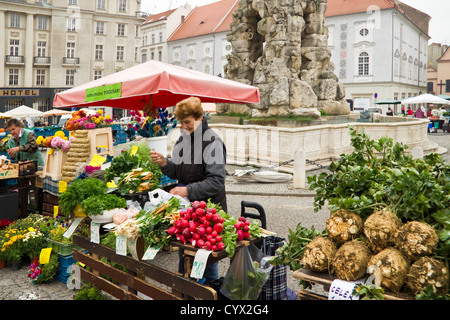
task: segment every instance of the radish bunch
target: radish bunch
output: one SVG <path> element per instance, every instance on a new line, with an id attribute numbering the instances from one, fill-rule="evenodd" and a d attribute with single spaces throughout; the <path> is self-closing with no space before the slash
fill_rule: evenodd
<path id="1" fill-rule="evenodd" d="M 176 220 L 173 225 L 167 231 L 171 236 L 175 236 L 177 240 L 181 241 L 183 243 L 190 243 L 193 247 L 208 249 L 206 250 L 219 251 L 224 250 L 225 246 L 221 233 L 222 234 L 224 227 L 224 219 L 220 213 L 226 215 L 222 210 L 218 211 L 215 205 L 202 201 L 193 201 L 191 206 L 180 212 L 180 219 Z"/>

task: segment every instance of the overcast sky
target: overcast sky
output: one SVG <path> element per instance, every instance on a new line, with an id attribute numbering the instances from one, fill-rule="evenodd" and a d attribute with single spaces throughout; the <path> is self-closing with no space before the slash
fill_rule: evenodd
<path id="1" fill-rule="evenodd" d="M 431 16 L 429 31 L 429 36 L 431 36 L 430 43 L 435 42 L 445 44 L 450 44 L 450 0 L 401 0 L 402 2 L 415 8 Z M 149 13 L 156 13 L 175 8 L 188 2 L 192 7 L 199 6 L 219 1 L 217 0 L 142 0 L 142 10 Z"/>

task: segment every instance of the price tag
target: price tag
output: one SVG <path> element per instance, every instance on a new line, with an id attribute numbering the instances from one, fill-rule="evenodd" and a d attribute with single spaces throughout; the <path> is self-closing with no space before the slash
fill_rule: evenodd
<path id="1" fill-rule="evenodd" d="M 109 182 L 107 182 L 107 188 L 116 188 L 118 187 L 114 181 L 113 180 Z"/>
<path id="2" fill-rule="evenodd" d="M 124 236 L 117 235 L 116 238 L 116 254 L 124 256 L 128 255 L 127 254 L 127 238 Z"/>
<path id="3" fill-rule="evenodd" d="M 127 247 L 130 252 L 131 256 L 137 260 L 140 260 L 138 259 L 137 250 L 137 244 L 136 239 L 133 239 L 127 238 Z"/>
<path id="4" fill-rule="evenodd" d="M 138 147 L 137 146 L 133 146 L 130 152 L 131 157 L 132 156 L 136 155 L 137 151 L 138 151 Z"/>
<path id="5" fill-rule="evenodd" d="M 71 225 L 70 226 L 63 235 L 65 238 L 69 238 L 71 237 L 73 233 L 84 218 L 85 217 L 75 217 L 75 218 Z"/>
<path id="6" fill-rule="evenodd" d="M 359 300 L 359 297 L 353 296 L 353 292 L 354 288 L 359 284 L 357 283 L 361 283 L 363 281 L 352 281 L 354 282 L 339 280 L 340 279 L 335 279 L 332 283 L 330 287 L 328 298 L 328 300 Z"/>
<path id="7" fill-rule="evenodd" d="M 66 192 L 67 188 L 67 181 L 61 181 L 63 180 L 59 181 L 59 193 L 63 193 Z"/>
<path id="8" fill-rule="evenodd" d="M 91 242 L 99 244 L 100 242 L 100 223 L 96 223 L 91 221 L 90 228 L 91 229 L 90 236 L 90 240 Z"/>
<path id="9" fill-rule="evenodd" d="M 55 219 L 58 215 L 59 210 L 59 206 L 54 206 L 53 218 L 54 217 Z"/>
<path id="10" fill-rule="evenodd" d="M 41 264 L 45 264 L 49 263 L 50 259 L 50 255 L 51 255 L 52 248 L 43 248 L 40 253 L 39 259 L 39 263 Z"/>
<path id="11" fill-rule="evenodd" d="M 89 164 L 91 166 L 96 167 L 100 167 L 106 160 L 107 159 L 103 157 L 98 155 L 99 154 L 95 154 L 92 158 Z"/>
<path id="12" fill-rule="evenodd" d="M 211 250 L 199 249 L 196 254 L 194 260 L 190 277 L 197 279 L 202 279 L 206 266 L 208 258 L 212 251 Z"/>
<path id="13" fill-rule="evenodd" d="M 142 260 L 153 260 L 156 255 L 159 251 L 159 248 L 156 248 L 148 247 L 144 254 L 142 258 Z"/>

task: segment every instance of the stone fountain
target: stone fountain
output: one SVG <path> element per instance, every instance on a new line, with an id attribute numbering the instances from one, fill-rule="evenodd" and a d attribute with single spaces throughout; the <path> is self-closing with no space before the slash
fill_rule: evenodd
<path id="1" fill-rule="evenodd" d="M 260 89 L 261 103 L 251 105 L 223 104 L 217 105 L 217 113 L 237 112 L 251 114 L 252 116 L 295 115 L 311 116 L 320 119 L 320 110 L 329 115 L 342 115 L 349 114 L 350 110 L 344 98 L 345 91 L 334 72 L 334 65 L 331 61 L 331 52 L 328 47 L 328 28 L 324 25 L 327 0 L 240 0 L 239 5 L 234 13 L 230 32 L 226 39 L 231 43 L 232 51 L 227 57 L 227 63 L 224 68 L 226 78 L 255 86 Z"/>

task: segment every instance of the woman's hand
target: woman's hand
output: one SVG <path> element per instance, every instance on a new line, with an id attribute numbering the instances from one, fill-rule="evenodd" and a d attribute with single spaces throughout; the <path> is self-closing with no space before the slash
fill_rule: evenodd
<path id="1" fill-rule="evenodd" d="M 180 197 L 186 198 L 188 195 L 187 187 L 183 186 L 179 186 L 181 187 L 175 187 L 171 189 L 169 193 L 175 195 L 182 196 Z"/>
<path id="2" fill-rule="evenodd" d="M 163 167 L 167 165 L 167 159 L 161 154 L 155 151 L 151 150 L 150 153 L 151 159 L 153 163 L 157 164 L 161 167 Z"/>
<path id="3" fill-rule="evenodd" d="M 12 158 L 14 158 L 16 154 L 17 153 L 18 153 L 20 149 L 18 148 L 20 147 L 16 147 L 12 148 L 7 151 L 9 156 Z"/>

